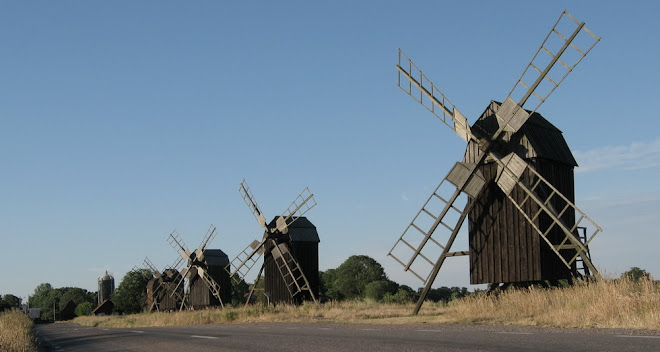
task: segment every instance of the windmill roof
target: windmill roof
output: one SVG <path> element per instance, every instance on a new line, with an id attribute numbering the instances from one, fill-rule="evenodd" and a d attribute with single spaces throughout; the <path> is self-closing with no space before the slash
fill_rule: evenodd
<path id="1" fill-rule="evenodd" d="M 316 228 L 306 217 L 300 217 L 292 223 L 288 225 L 288 234 L 292 242 L 321 242 Z M 273 224 L 277 219 L 277 216 L 272 221 Z"/>
<path id="2" fill-rule="evenodd" d="M 204 260 L 207 265 L 214 266 L 224 266 L 229 264 L 229 259 L 227 255 L 222 250 L 218 249 L 205 249 L 204 252 Z"/>
<path id="3" fill-rule="evenodd" d="M 502 139 L 513 145 L 518 154 L 527 159 L 536 158 L 543 158 L 559 162 L 573 166 L 578 166 L 560 130 L 538 113 L 534 112 L 521 128 L 516 133 L 508 132 L 502 132 Z M 481 116 L 474 124 L 472 128 L 474 130 L 480 129 L 490 134 L 494 132 L 500 127 L 497 119 L 494 115 L 502 104 L 496 101 L 492 101 Z M 464 160 L 470 162 L 474 162 L 480 153 L 474 142 L 469 143 Z"/>

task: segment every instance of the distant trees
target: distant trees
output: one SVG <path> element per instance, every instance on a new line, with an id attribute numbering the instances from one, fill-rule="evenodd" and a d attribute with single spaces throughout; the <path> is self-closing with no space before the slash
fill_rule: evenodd
<path id="1" fill-rule="evenodd" d="M 638 267 L 632 267 L 631 269 L 625 272 L 621 275 L 621 278 L 625 278 L 629 279 L 633 281 L 638 281 L 642 279 L 645 279 L 652 280 L 652 277 L 650 273 L 649 273 L 645 270 Z"/>
<path id="2" fill-rule="evenodd" d="M 129 272 L 125 275 L 116 290 L 111 296 L 111 300 L 114 304 L 115 310 L 121 313 L 129 314 L 134 313 L 138 313 L 142 311 L 146 305 L 146 288 L 148 281 L 152 279 L 153 275 L 151 271 L 146 269 L 137 269 Z"/>
<path id="3" fill-rule="evenodd" d="M 29 297 L 28 303 L 31 308 L 41 308 L 41 320 L 48 321 L 59 319 L 60 310 L 64 308 L 69 301 L 73 301 L 77 306 L 86 303 L 94 308 L 96 301 L 96 293 L 81 288 L 73 287 L 53 288 L 50 283 L 41 283 L 36 287 L 33 295 Z"/>
<path id="4" fill-rule="evenodd" d="M 335 270 L 330 270 L 322 275 L 323 285 L 326 289 L 326 294 L 329 298 L 336 299 L 345 299 L 364 298 L 367 285 L 373 282 L 380 281 L 385 282 L 380 284 L 373 284 L 370 290 L 370 294 L 382 296 L 385 292 L 379 292 L 387 288 L 391 288 L 392 284 L 387 284 L 388 279 L 381 265 L 372 258 L 364 255 L 355 255 L 350 257 Z"/>
<path id="5" fill-rule="evenodd" d="M 20 308 L 21 304 L 21 299 L 18 297 L 12 294 L 7 294 L 3 296 L 0 295 L 0 312 L 14 308 Z"/>
<path id="6" fill-rule="evenodd" d="M 370 257 L 363 255 L 355 255 L 350 257 L 336 269 L 329 269 L 324 272 L 320 272 L 321 286 L 321 292 L 323 297 L 334 300 L 353 299 L 366 299 L 391 303 L 404 303 L 413 301 L 418 297 L 421 287 L 417 292 L 408 286 L 399 284 L 387 278 L 383 268 L 377 261 Z M 427 299 L 434 301 L 442 301 L 447 302 L 452 299 L 462 297 L 468 294 L 467 288 L 449 287 L 442 287 L 430 290 Z"/>

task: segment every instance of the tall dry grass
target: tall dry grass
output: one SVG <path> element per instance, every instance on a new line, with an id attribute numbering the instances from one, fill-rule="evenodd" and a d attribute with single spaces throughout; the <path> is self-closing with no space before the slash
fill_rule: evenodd
<path id="1" fill-rule="evenodd" d="M 12 309 L 0 313 L 0 351 L 15 352 L 30 352 L 37 351 L 36 342 L 32 333 L 33 322 L 21 311 L 17 309 Z"/>
<path id="2" fill-rule="evenodd" d="M 634 281 L 627 279 L 620 280 L 603 280 L 588 284 L 582 283 L 566 288 L 548 290 L 542 289 L 519 290 L 505 291 L 497 297 L 488 297 L 484 295 L 468 297 L 449 306 L 446 313 L 456 323 L 476 323 L 585 328 L 628 328 L 660 330 L 660 285 L 649 279 Z"/>
<path id="3" fill-rule="evenodd" d="M 317 305 L 309 303 L 299 306 L 280 305 L 271 307 L 257 305 L 243 308 L 211 309 L 171 313 L 149 313 L 123 316 L 83 317 L 76 318 L 73 322 L 90 326 L 117 327 L 196 325 L 219 323 L 280 322 L 317 322 L 394 324 L 441 323 L 485 324 L 588 328 L 628 328 L 660 330 L 660 286 L 650 280 L 633 281 L 627 280 L 603 280 L 588 284 L 578 284 L 568 288 L 517 290 L 506 291 L 497 296 L 475 295 L 454 301 L 447 305 L 440 303 L 425 303 L 419 315 L 411 316 L 414 304 L 390 304 L 359 301 L 333 302 Z"/>

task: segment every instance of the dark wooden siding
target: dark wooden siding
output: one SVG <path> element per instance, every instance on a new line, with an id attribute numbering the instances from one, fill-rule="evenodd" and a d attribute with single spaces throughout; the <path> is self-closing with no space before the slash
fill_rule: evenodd
<path id="1" fill-rule="evenodd" d="M 151 279 L 147 284 L 147 307 L 150 308 L 153 306 L 153 302 L 156 301 L 158 306 L 153 308 L 163 311 L 179 310 L 181 302 L 176 295 L 172 295 L 172 292 L 176 289 L 179 293 L 179 297 L 183 297 L 183 283 L 177 287 L 176 284 L 180 277 L 179 273 L 173 269 L 168 269 L 164 274 L 157 278 Z"/>
<path id="2" fill-rule="evenodd" d="M 190 305 L 194 308 L 201 308 L 211 306 L 220 306 L 219 300 L 212 294 L 204 281 L 197 274 L 196 268 L 195 270 L 194 268 L 190 278 L 190 293 L 189 298 Z M 231 303 L 231 280 L 226 270 L 221 266 L 208 266 L 207 269 L 208 274 L 213 278 L 220 287 L 220 296 L 224 304 Z"/>
<path id="3" fill-rule="evenodd" d="M 547 280 L 569 279 L 576 268 L 568 269 L 515 206 L 503 193 L 494 181 L 497 171 L 497 165 L 487 158 L 486 163 L 479 167 L 488 182 L 481 193 L 474 201 L 474 206 L 468 216 L 468 225 L 470 249 L 470 280 L 472 284 L 520 282 Z M 501 137 L 504 142 L 499 148 L 501 154 L 515 152 L 573 203 L 574 201 L 574 188 L 573 167 L 577 165 L 560 131 L 539 114 L 535 112 L 517 133 L 504 132 Z M 498 121 L 494 115 L 501 103 L 492 102 L 472 128 L 476 133 L 491 134 L 498 128 Z M 464 161 L 473 163 L 478 160 L 482 152 L 475 143 L 470 142 L 465 150 Z M 547 236 L 553 244 L 558 244 L 564 238 L 562 230 L 555 226 Z M 551 223 L 549 217 L 541 216 L 535 220 L 536 226 L 545 230 Z M 525 213 L 532 217 L 538 210 L 538 206 L 528 201 L 523 206 Z M 561 218 L 569 228 L 573 226 L 576 214 L 568 212 Z M 512 193 L 512 197 L 517 200 L 525 200 L 526 194 L 517 187 Z M 530 172 L 526 170 L 522 177 L 526 184 L 532 185 L 534 181 Z M 558 197 L 553 197 L 553 206 L 557 209 L 562 209 L 565 203 Z M 563 256 L 570 259 L 576 251 L 566 250 L 561 252 Z M 541 193 L 551 191 L 539 189 Z"/>
<path id="4" fill-rule="evenodd" d="M 548 245 L 538 234 L 511 201 L 507 198 L 494 181 L 498 167 L 493 163 L 481 165 L 480 169 L 488 182 L 479 197 L 474 200 L 475 204 L 468 216 L 468 225 L 470 249 L 470 284 L 521 282 L 546 280 L 569 279 L 574 270 L 570 270 L 565 266 Z M 574 199 L 572 167 L 547 160 L 536 159 L 528 162 L 549 182 L 554 185 L 570 200 Z M 558 244 L 564 236 L 560 228 L 555 226 L 547 236 L 553 244 Z M 531 218 L 538 210 L 538 206 L 528 200 L 522 207 Z M 551 223 L 549 217 L 539 216 L 535 222 L 539 228 L 546 229 Z M 574 215 L 567 212 L 562 219 L 567 226 L 571 227 L 574 223 Z M 517 187 L 512 194 L 513 199 L 523 200 L 527 195 Z M 534 183 L 530 172 L 526 171 L 523 175 L 526 184 Z M 563 208 L 563 201 L 555 196 L 553 204 L 558 209 Z M 566 250 L 561 253 L 567 258 L 576 252 L 570 250 Z"/>
<path id="5" fill-rule="evenodd" d="M 265 270 L 264 277 L 264 285 L 265 291 L 271 294 L 271 302 L 276 303 L 300 303 L 304 300 L 311 300 L 310 292 L 304 291 L 296 295 L 296 297 L 292 297 L 288 290 L 274 261 L 268 247 L 264 259 Z M 319 297 L 318 253 L 318 242 L 313 242 L 305 241 L 299 242 L 291 242 L 292 254 L 299 264 L 305 276 L 309 282 L 312 290 L 317 298 Z"/>

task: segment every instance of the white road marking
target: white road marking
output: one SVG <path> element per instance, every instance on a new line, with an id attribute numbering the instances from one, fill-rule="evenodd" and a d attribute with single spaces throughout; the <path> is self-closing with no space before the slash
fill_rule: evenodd
<path id="1" fill-rule="evenodd" d="M 362 329 L 360 330 L 367 331 L 377 331 L 381 329 L 367 328 Z"/>
<path id="2" fill-rule="evenodd" d="M 192 335 L 189 337 L 195 338 L 212 339 L 216 339 L 219 337 L 211 336 L 206 336 L 196 335 Z"/>
<path id="3" fill-rule="evenodd" d="M 322 327 L 318 329 L 322 330 L 331 330 L 331 328 L 325 327 Z"/>
<path id="4" fill-rule="evenodd" d="M 298 327 L 287 327 L 287 329 L 298 329 Z"/>
<path id="5" fill-rule="evenodd" d="M 496 333 L 503 334 L 515 334 L 526 335 L 530 335 L 533 333 L 527 332 L 498 332 Z"/>
<path id="6" fill-rule="evenodd" d="M 660 336 L 651 336 L 633 335 L 616 335 L 616 337 L 625 338 L 649 338 L 656 339 L 660 338 Z"/>
<path id="7" fill-rule="evenodd" d="M 132 331 L 130 332 L 139 333 L 144 333 L 144 331 Z"/>

